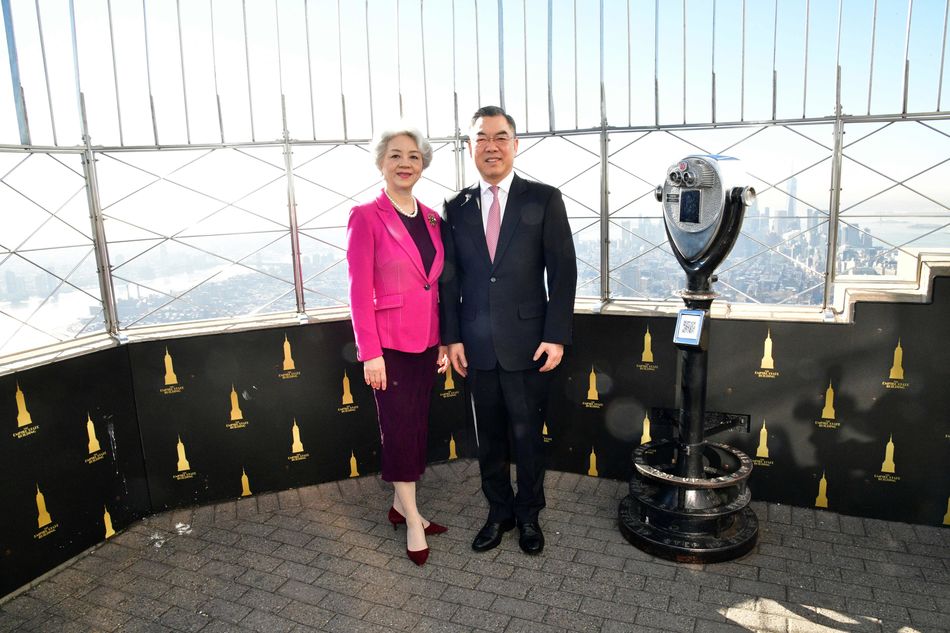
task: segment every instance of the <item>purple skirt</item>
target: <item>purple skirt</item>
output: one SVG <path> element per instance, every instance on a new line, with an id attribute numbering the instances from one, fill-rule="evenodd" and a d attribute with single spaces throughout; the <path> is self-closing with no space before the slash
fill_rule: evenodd
<path id="1" fill-rule="evenodd" d="M 381 478 L 388 482 L 411 482 L 418 481 L 425 469 L 427 458 L 427 437 L 431 394 L 437 373 L 438 348 L 434 346 L 419 353 L 413 353 L 383 348 L 387 385 L 387 390 L 374 390 L 376 402 L 382 449 L 381 454 Z"/>

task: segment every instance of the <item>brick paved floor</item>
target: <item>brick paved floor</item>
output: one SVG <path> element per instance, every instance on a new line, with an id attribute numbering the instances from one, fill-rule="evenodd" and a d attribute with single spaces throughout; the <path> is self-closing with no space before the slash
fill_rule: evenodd
<path id="1" fill-rule="evenodd" d="M 486 513 L 475 461 L 461 460 L 431 467 L 419 487 L 420 505 L 431 518 L 452 528 L 447 534 L 430 537 L 431 558 L 421 569 L 406 559 L 404 527 L 394 532 L 385 517 L 392 493 L 377 477 L 365 477 L 153 516 L 136 524 L 0 606 L 0 631 L 155 631 L 247 632 L 328 631 L 344 633 L 405 631 L 430 632 L 484 631 L 506 633 L 677 631 L 681 632 L 774 631 L 792 633 L 950 631 L 950 530 L 862 519 L 770 504 L 753 504 L 760 521 L 760 541 L 754 551 L 739 561 L 713 565 L 679 565 L 653 558 L 628 545 L 616 528 L 617 501 L 627 493 L 624 483 L 564 473 L 549 472 L 546 484 L 548 507 L 541 516 L 547 542 L 543 555 L 530 558 L 519 551 L 515 532 L 509 533 L 500 548 L 478 555 L 469 546 Z"/>

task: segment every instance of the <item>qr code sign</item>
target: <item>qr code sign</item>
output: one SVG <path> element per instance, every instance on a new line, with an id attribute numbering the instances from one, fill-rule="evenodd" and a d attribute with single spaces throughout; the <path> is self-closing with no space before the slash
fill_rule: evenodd
<path id="1" fill-rule="evenodd" d="M 697 328 L 697 321 L 689 319 L 691 320 L 684 320 L 681 325 L 681 334 L 686 335 L 695 335 Z"/>

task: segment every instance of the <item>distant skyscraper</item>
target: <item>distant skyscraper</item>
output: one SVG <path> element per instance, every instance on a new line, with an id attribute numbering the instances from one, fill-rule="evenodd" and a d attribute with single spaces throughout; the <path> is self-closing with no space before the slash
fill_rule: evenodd
<path id="1" fill-rule="evenodd" d="M 788 182 L 788 192 L 789 196 L 787 209 L 789 217 L 795 217 L 796 212 L 797 178 L 793 176 Z"/>

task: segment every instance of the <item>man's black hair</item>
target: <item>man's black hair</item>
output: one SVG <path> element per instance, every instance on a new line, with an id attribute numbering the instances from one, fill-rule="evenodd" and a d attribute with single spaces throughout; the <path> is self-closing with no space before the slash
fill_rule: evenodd
<path id="1" fill-rule="evenodd" d="M 514 120 L 503 108 L 492 105 L 480 107 L 475 113 L 472 118 L 471 124 L 473 127 L 479 118 L 499 116 L 504 116 L 507 122 L 510 126 L 514 135 L 516 132 L 516 125 Z"/>

